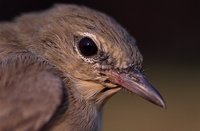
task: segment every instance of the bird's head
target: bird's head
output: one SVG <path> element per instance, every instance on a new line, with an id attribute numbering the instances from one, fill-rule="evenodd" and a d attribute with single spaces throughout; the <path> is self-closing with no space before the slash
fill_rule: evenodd
<path id="1" fill-rule="evenodd" d="M 42 14 L 44 26 L 39 30 L 39 43 L 42 43 L 40 47 L 40 53 L 60 70 L 61 70 L 66 78 L 70 78 L 71 84 L 75 91 L 79 94 L 78 96 L 90 101 L 98 103 L 100 105 L 106 101 L 111 96 L 123 88 L 140 96 L 162 107 L 166 107 L 163 99 L 159 93 L 147 80 L 142 70 L 142 56 L 138 49 L 134 38 L 127 33 L 127 31 L 119 25 L 116 21 L 102 13 L 84 7 L 74 6 L 67 6 L 58 6 L 50 11 L 46 12 L 46 16 Z"/>

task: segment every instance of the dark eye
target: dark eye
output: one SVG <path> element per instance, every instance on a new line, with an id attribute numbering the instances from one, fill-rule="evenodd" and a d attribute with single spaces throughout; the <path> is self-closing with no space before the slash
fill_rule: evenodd
<path id="1" fill-rule="evenodd" d="M 82 38 L 79 42 L 78 47 L 80 51 L 81 54 L 88 57 L 91 56 L 96 55 L 98 51 L 98 49 L 94 41 L 91 39 L 87 37 Z"/>

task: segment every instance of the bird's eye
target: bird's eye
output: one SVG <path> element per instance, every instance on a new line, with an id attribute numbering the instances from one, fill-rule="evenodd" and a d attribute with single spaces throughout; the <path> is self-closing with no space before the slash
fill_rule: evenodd
<path id="1" fill-rule="evenodd" d="M 82 38 L 79 42 L 78 45 L 78 47 L 79 49 L 81 54 L 87 57 L 89 57 L 97 54 L 98 50 L 98 49 L 94 41 L 91 39 L 87 37 Z"/>

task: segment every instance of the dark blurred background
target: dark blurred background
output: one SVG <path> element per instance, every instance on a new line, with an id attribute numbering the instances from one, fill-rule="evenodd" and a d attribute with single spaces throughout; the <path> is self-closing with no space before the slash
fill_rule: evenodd
<path id="1" fill-rule="evenodd" d="M 43 10 L 49 8 L 56 3 L 72 3 L 85 5 L 103 12 L 113 17 L 131 33 L 136 39 L 139 47 L 144 57 L 144 69 L 151 82 L 161 91 L 167 102 L 168 109 L 166 110 L 161 109 L 143 100 L 132 94 L 129 94 L 122 92 L 116 95 L 106 104 L 104 116 L 104 131 L 176 131 L 200 131 L 200 50 L 200 2 L 197 0 L 144 0 L 121 0 L 70 0 L 0 0 L 0 21 L 9 21 L 21 14 L 34 11 Z"/>

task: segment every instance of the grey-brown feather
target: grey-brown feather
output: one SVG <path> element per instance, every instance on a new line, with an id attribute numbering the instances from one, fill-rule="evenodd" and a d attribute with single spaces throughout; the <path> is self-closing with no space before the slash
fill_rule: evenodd
<path id="1" fill-rule="evenodd" d="M 61 79 L 54 74 L 48 68 L 44 63 L 39 62 L 43 62 L 29 55 L 24 54 L 23 56 L 13 56 L 10 58 L 6 58 L 1 61 L 0 70 L 0 130 L 3 131 L 36 131 L 43 127 L 52 117 L 54 113 L 57 109 L 61 103 L 62 98 L 63 94 L 62 90 L 63 86 Z"/>

